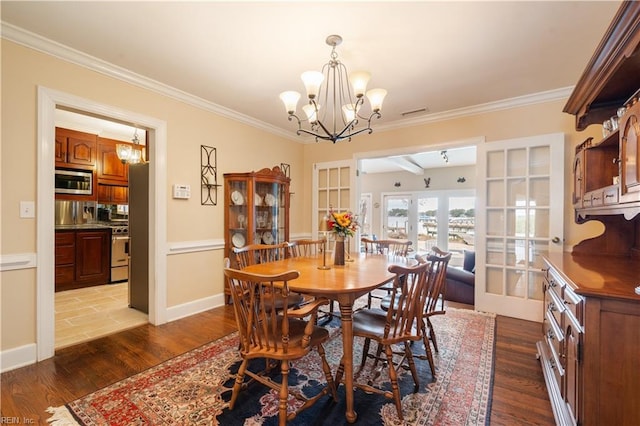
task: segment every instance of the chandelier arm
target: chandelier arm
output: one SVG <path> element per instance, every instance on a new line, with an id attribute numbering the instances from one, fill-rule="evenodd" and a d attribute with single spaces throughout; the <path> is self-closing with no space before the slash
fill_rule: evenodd
<path id="1" fill-rule="evenodd" d="M 330 134 L 324 135 L 318 134 L 314 132 L 310 131 L 307 130 L 303 128 L 299 128 L 297 131 L 298 136 L 302 133 L 307 134 L 313 136 L 317 139 L 328 140 L 335 142 L 334 136 Z"/>

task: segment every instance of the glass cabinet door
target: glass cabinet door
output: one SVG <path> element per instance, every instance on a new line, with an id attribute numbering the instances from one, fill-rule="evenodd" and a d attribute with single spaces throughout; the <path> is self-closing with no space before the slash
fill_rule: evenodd
<path id="1" fill-rule="evenodd" d="M 277 244 L 285 241 L 284 208 L 284 196 L 283 185 L 273 182 L 257 181 L 255 187 L 255 192 L 254 196 L 255 206 L 255 231 L 254 243 L 271 244 Z"/>
<path id="2" fill-rule="evenodd" d="M 229 240 L 233 247 L 242 247 L 250 243 L 251 233 L 249 227 L 248 194 L 248 184 L 247 180 L 230 180 L 228 183 L 229 198 L 228 225 Z"/>

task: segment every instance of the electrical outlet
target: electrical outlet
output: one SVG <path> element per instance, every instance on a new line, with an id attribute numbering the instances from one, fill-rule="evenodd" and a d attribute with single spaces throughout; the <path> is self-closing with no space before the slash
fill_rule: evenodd
<path id="1" fill-rule="evenodd" d="M 35 202 L 31 201 L 21 201 L 20 204 L 20 217 L 23 218 L 35 218 Z"/>

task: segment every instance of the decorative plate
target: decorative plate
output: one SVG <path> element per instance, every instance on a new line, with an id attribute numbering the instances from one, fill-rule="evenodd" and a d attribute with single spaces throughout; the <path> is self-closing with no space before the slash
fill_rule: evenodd
<path id="1" fill-rule="evenodd" d="M 233 191 L 231 194 L 231 201 L 236 205 L 240 205 L 244 204 L 244 198 L 242 194 L 238 191 Z"/>
<path id="2" fill-rule="evenodd" d="M 265 244 L 273 244 L 274 240 L 273 234 L 269 231 L 267 231 L 262 234 L 262 239 Z"/>
<path id="3" fill-rule="evenodd" d="M 263 204 L 263 200 L 261 196 L 257 193 L 256 192 L 254 196 L 255 202 L 255 206 L 261 206 Z"/>
<path id="4" fill-rule="evenodd" d="M 245 238 L 243 234 L 239 233 L 235 233 L 232 237 L 232 243 L 235 247 L 239 248 L 245 246 Z"/>
<path id="5" fill-rule="evenodd" d="M 265 202 L 268 206 L 272 206 L 275 205 L 276 199 L 274 195 L 270 193 L 267 193 L 265 196 Z"/>

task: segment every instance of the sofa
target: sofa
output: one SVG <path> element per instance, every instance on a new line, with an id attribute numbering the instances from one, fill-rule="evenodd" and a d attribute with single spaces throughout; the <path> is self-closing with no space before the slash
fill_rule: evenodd
<path id="1" fill-rule="evenodd" d="M 463 267 L 456 267 L 448 266 L 446 274 L 445 300 L 455 302 L 474 305 L 475 297 L 474 298 L 475 288 L 475 251 L 464 250 Z"/>

